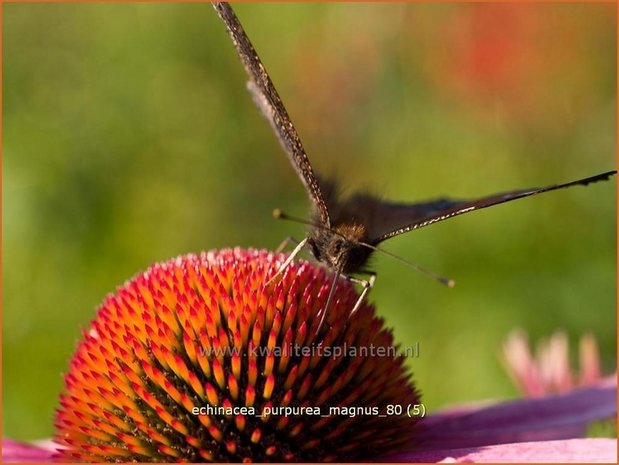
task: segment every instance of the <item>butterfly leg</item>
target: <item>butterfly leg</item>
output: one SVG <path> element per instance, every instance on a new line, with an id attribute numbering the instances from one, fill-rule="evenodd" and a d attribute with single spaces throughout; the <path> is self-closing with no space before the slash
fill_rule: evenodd
<path id="1" fill-rule="evenodd" d="M 360 279 L 350 276 L 346 276 L 346 279 L 350 282 L 361 285 L 363 289 L 355 305 L 350 313 L 349 318 L 353 316 L 360 307 L 361 304 L 375 283 L 376 278 L 376 274 L 372 272 L 373 273 L 369 273 L 369 279 L 367 280 Z"/>
<path id="2" fill-rule="evenodd" d="M 270 285 L 275 279 L 277 277 L 286 269 L 306 244 L 309 238 L 307 237 L 300 241 L 297 245 L 293 251 L 290 254 L 284 263 L 280 267 L 277 272 L 273 275 L 265 285 L 266 286 Z"/>
<path id="3" fill-rule="evenodd" d="M 291 236 L 286 237 L 284 240 L 277 248 L 276 247 L 275 254 L 281 254 L 283 250 L 287 248 L 290 243 L 293 243 L 297 245 L 299 244 L 299 241 L 295 238 Z"/>
<path id="4" fill-rule="evenodd" d="M 324 307 L 322 313 L 318 327 L 315 334 L 319 334 L 324 322 L 329 306 L 334 294 L 337 282 L 337 281 L 341 275 L 341 269 L 336 269 L 334 275 L 333 280 L 331 284 L 330 290 Z"/>

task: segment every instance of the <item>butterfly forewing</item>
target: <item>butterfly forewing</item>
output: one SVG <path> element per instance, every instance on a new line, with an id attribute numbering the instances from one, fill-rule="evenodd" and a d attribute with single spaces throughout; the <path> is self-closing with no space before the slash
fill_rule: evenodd
<path id="1" fill-rule="evenodd" d="M 319 216 L 321 225 L 328 228 L 330 224 L 329 212 L 325 203 L 317 180 L 300 139 L 294 126 L 266 70 L 233 10 L 227 2 L 217 2 L 212 4 L 225 24 L 240 58 L 249 77 L 248 88 L 252 95 L 255 102 L 272 127 L 291 163 L 305 187 Z"/>
<path id="2" fill-rule="evenodd" d="M 499 204 L 554 190 L 577 185 L 584 185 L 608 179 L 617 172 L 613 170 L 601 174 L 570 182 L 538 188 L 532 188 L 496 194 L 472 200 L 453 200 L 445 198 L 420 203 L 404 204 L 380 202 L 378 223 L 371 226 L 370 243 L 377 244 L 392 237 L 466 213 Z"/>

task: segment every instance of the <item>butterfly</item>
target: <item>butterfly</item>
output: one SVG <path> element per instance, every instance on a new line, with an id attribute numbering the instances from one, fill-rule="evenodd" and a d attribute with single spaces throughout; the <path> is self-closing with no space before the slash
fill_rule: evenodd
<path id="1" fill-rule="evenodd" d="M 312 205 L 311 221 L 307 222 L 293 218 L 278 210 L 274 212 L 275 217 L 291 219 L 309 224 L 309 233 L 297 246 L 279 270 L 283 271 L 302 248 L 308 247 L 316 259 L 336 272 L 318 329 L 321 327 L 338 278 L 344 276 L 353 282 L 361 284 L 364 288 L 350 315 L 354 314 L 374 282 L 375 274 L 365 268 L 370 257 L 376 250 L 391 255 L 377 246 L 384 241 L 399 235 L 470 212 L 542 193 L 578 185 L 584 185 L 608 179 L 616 174 L 616 170 L 565 183 L 504 192 L 470 200 L 440 198 L 414 203 L 400 203 L 385 201 L 365 193 L 357 193 L 345 198 L 340 197 L 337 183 L 326 181 L 317 175 L 313 169 L 295 128 L 266 70 L 231 6 L 224 1 L 212 4 L 226 27 L 249 78 L 247 87 L 258 107 L 273 129 L 306 190 Z M 413 265 L 451 287 L 454 282 Z M 367 273 L 371 277 L 367 281 L 351 277 L 352 273 Z"/>

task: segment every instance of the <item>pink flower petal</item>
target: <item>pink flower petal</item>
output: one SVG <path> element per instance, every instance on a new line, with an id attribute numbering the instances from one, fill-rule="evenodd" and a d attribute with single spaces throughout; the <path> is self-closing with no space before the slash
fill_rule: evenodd
<path id="1" fill-rule="evenodd" d="M 582 437 L 588 424 L 592 421 L 616 416 L 617 407 L 617 382 L 614 376 L 589 387 L 576 389 L 565 394 L 539 398 L 518 400 L 478 409 L 459 409 L 455 411 L 448 411 L 429 416 L 419 423 L 419 450 L 440 450 L 519 442 L 556 440 Z"/>
<path id="2" fill-rule="evenodd" d="M 529 442 L 488 446 L 476 448 L 464 448 L 438 451 L 401 454 L 386 460 L 397 462 L 444 462 L 507 463 L 617 463 L 617 441 L 613 439 L 571 439 L 571 440 L 536 442 Z"/>
<path id="3" fill-rule="evenodd" d="M 52 458 L 55 453 L 55 448 L 56 444 L 50 441 L 46 441 L 38 445 L 20 442 L 9 439 L 3 439 L 2 444 L 2 462 L 6 463 L 27 462 L 35 462 L 39 463 L 44 462 L 53 462 Z"/>
<path id="4" fill-rule="evenodd" d="M 516 385 L 529 397 L 539 397 L 544 395 L 545 391 L 545 387 L 542 382 L 540 370 L 533 358 L 531 354 L 527 334 L 520 330 L 514 330 L 508 336 L 503 346 L 503 352 L 507 370 L 508 373 Z"/>
<path id="5" fill-rule="evenodd" d="M 581 385 L 589 385 L 593 383 L 602 376 L 600 369 L 601 363 L 597 343 L 595 337 L 591 334 L 585 334 L 580 341 L 579 351 L 581 372 L 580 381 Z"/>
<path id="6" fill-rule="evenodd" d="M 568 356 L 569 352 L 567 335 L 563 332 L 557 332 L 550 337 L 550 340 L 543 344 L 538 348 L 538 357 L 541 368 L 542 377 L 544 384 L 557 392 L 568 392 L 574 385 L 570 369 Z"/>

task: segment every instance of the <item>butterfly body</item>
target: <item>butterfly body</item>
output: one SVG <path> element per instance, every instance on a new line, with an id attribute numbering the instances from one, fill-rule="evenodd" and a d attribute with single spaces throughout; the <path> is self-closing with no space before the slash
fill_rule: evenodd
<path id="1" fill-rule="evenodd" d="M 372 252 L 372 250 L 361 244 L 367 240 L 367 230 L 365 225 L 352 222 L 336 225 L 330 230 L 315 228 L 310 229 L 308 240 L 308 244 L 312 253 L 317 260 L 324 263 L 331 268 L 339 270 L 345 274 L 351 274 L 361 270 L 368 260 Z"/>

